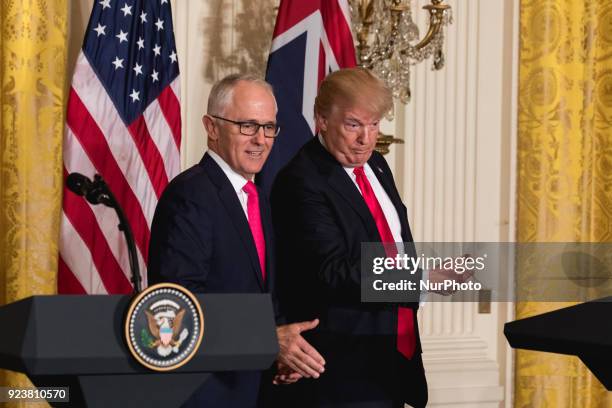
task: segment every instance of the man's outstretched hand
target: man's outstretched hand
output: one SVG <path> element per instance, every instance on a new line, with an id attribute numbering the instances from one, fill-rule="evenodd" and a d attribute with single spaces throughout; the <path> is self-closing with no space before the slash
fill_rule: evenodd
<path id="1" fill-rule="evenodd" d="M 301 333 L 314 328 L 319 324 L 318 318 L 314 320 L 283 325 L 277 327 L 277 333 L 280 349 L 278 360 L 278 372 L 274 379 L 274 384 L 288 384 L 296 381 L 303 377 L 310 378 L 319 378 L 320 374 L 324 372 L 325 359 L 302 337 Z"/>
<path id="2" fill-rule="evenodd" d="M 428 280 L 432 283 L 438 283 L 442 284 L 446 281 L 452 280 L 459 284 L 464 283 L 470 280 L 474 275 L 474 269 L 466 270 L 461 272 L 457 272 L 453 269 L 438 268 L 429 271 L 429 275 Z M 453 294 L 456 291 L 452 290 L 445 291 L 445 290 L 435 290 L 432 292 L 446 296 Z M 464 257 L 470 256 L 466 254 Z"/>

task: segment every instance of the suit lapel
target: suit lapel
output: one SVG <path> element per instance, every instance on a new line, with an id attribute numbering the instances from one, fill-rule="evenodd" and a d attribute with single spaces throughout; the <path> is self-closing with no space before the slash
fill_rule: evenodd
<path id="1" fill-rule="evenodd" d="M 207 172 L 211 180 L 217 187 L 220 200 L 225 208 L 243 244 L 250 259 L 253 271 L 255 274 L 260 287 L 264 291 L 264 286 L 259 259 L 254 241 L 247 218 L 242 207 L 235 190 L 227 177 L 220 168 L 210 156 L 206 154 L 200 163 Z"/>
<path id="2" fill-rule="evenodd" d="M 266 246 L 266 280 L 262 283 L 269 293 L 273 291 L 274 277 L 274 269 L 275 249 L 274 247 L 275 243 L 273 237 L 274 231 L 272 223 L 272 218 L 270 209 L 270 205 L 263 191 L 258 186 L 258 190 L 260 199 L 260 212 Z"/>
<path id="3" fill-rule="evenodd" d="M 309 144 L 308 148 L 310 149 L 311 154 L 315 156 L 314 161 L 318 166 L 320 171 L 326 175 L 330 185 L 352 208 L 359 216 L 362 220 L 369 236 L 371 237 L 372 241 L 380 241 L 380 237 L 374 220 L 362 196 L 355 185 L 341 165 L 337 162 L 335 158 L 329 154 L 321 144 L 316 136 Z"/>

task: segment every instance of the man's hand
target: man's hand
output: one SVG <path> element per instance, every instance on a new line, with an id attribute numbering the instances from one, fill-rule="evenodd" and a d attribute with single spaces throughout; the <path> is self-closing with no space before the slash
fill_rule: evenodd
<path id="1" fill-rule="evenodd" d="M 301 332 L 313 329 L 318 325 L 319 319 L 315 320 L 284 325 L 277 327 L 277 333 L 280 349 L 278 360 L 279 367 L 286 366 L 292 371 L 303 377 L 310 378 L 318 378 L 324 371 L 324 367 L 325 361 L 321 355 L 301 336 Z M 296 376 L 290 377 L 295 378 Z"/>
<path id="2" fill-rule="evenodd" d="M 291 384 L 296 382 L 304 376 L 301 375 L 293 371 L 287 366 L 277 362 L 277 372 L 273 379 L 273 384 L 278 385 L 286 385 Z"/>
<path id="3" fill-rule="evenodd" d="M 475 271 L 471 270 L 466 270 L 460 274 L 453 269 L 447 269 L 441 268 L 439 269 L 433 269 L 429 271 L 428 279 L 430 283 L 439 283 L 443 284 L 445 281 L 452 280 L 460 284 L 466 282 L 473 277 Z M 446 296 L 450 295 L 455 292 L 451 290 L 446 291 L 444 290 L 441 290 L 432 292 Z"/>

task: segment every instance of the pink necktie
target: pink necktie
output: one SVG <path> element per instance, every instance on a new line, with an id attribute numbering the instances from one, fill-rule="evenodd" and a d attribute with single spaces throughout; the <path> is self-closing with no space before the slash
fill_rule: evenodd
<path id="1" fill-rule="evenodd" d="M 395 257 L 397 254 L 397 248 L 389 226 L 382 209 L 365 174 L 363 167 L 358 167 L 353 170 L 357 183 L 362 193 L 362 195 L 375 221 L 382 243 L 389 243 L 392 245 L 385 245 L 385 249 L 387 257 Z M 397 335 L 397 348 L 399 352 L 407 358 L 411 359 L 415 350 L 416 342 L 414 329 L 413 308 L 398 307 L 398 312 Z"/>
<path id="2" fill-rule="evenodd" d="M 249 225 L 253 236 L 259 259 L 259 261 L 262 273 L 262 279 L 265 281 L 266 276 L 265 257 L 266 250 L 260 212 L 258 190 L 252 181 L 248 181 L 242 188 L 248 197 L 247 202 L 247 212 Z"/>

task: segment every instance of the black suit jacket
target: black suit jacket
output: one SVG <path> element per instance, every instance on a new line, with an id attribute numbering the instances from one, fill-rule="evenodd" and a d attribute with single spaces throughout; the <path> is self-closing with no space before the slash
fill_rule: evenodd
<path id="1" fill-rule="evenodd" d="M 315 407 L 324 406 L 370 406 L 374 407 L 399 406 L 405 401 L 422 407 L 427 399 L 427 388 L 423 370 L 416 314 L 418 303 L 408 304 L 415 309 L 415 326 L 417 330 L 417 352 L 412 360 L 405 359 L 396 349 L 397 304 L 361 303 L 361 242 L 381 242 L 375 222 L 361 194 L 342 166 L 326 151 L 317 138 L 313 138 L 278 175 L 272 190 L 271 200 L 278 252 L 277 296 L 283 314 L 290 322 L 320 318 L 320 326 L 306 337 L 326 360 L 326 372 L 317 380 L 301 380 L 295 385 L 283 387 L 282 391 L 290 400 L 303 402 L 301 406 Z M 368 162 L 397 210 L 402 228 L 402 237 L 405 242 L 413 242 L 405 208 L 401 200 L 388 165 L 381 155 L 375 151 Z"/>
<path id="2" fill-rule="evenodd" d="M 149 283 L 172 282 L 180 284 L 197 293 L 264 293 L 273 290 L 275 264 L 273 230 L 269 205 L 264 195 L 260 190 L 260 207 L 262 224 L 266 241 L 266 281 L 263 281 L 256 248 L 246 216 L 235 191 L 226 175 L 209 155 L 205 154 L 201 162 L 177 176 L 166 188 L 157 206 L 152 226 L 148 268 Z M 232 372 L 213 375 L 192 397 L 186 406 L 225 407 L 255 407 L 260 381 L 260 372 Z"/>

